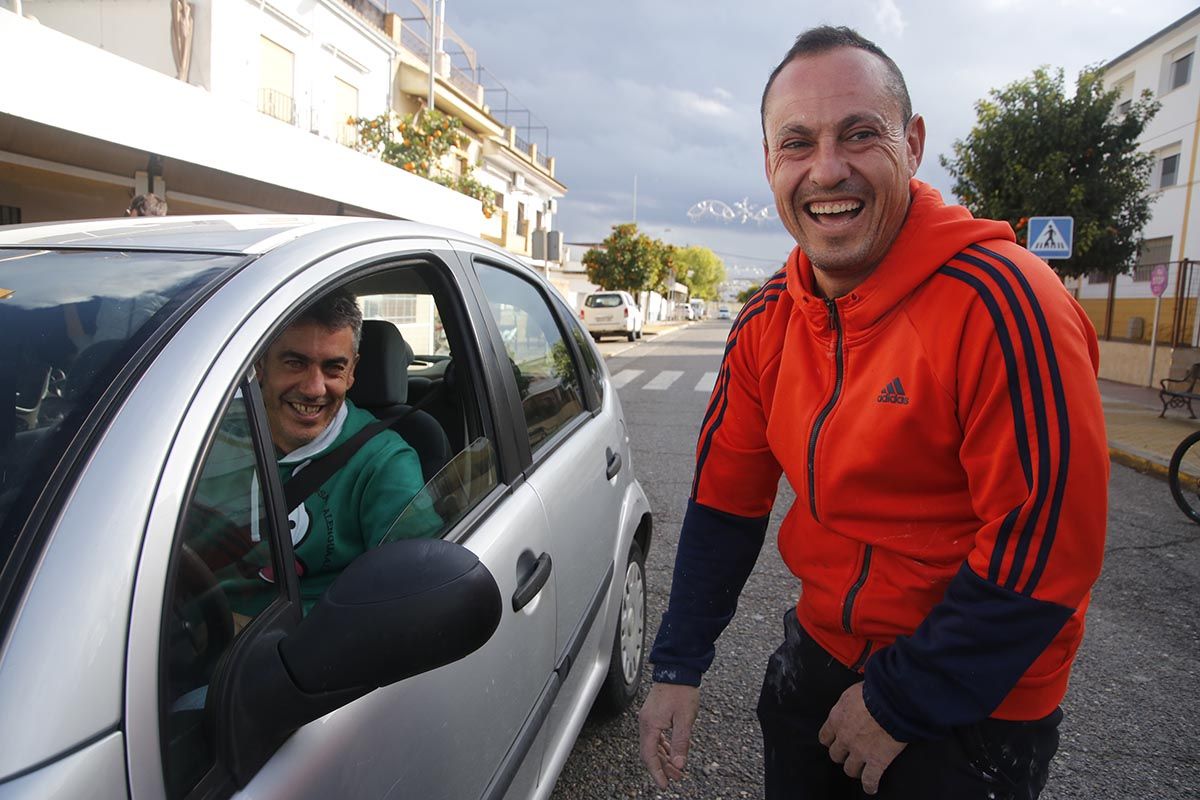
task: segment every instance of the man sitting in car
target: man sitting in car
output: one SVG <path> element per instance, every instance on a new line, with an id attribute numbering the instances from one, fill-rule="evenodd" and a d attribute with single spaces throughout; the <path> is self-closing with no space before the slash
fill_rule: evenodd
<path id="1" fill-rule="evenodd" d="M 354 382 L 363 317 L 352 293 L 339 290 L 320 299 L 278 335 L 255 366 L 283 486 L 306 469 L 320 469 L 321 460 L 364 428 L 378 421 L 372 414 L 353 405 L 345 396 Z M 385 428 L 359 446 L 345 463 L 288 514 L 302 601 L 306 611 L 351 561 L 385 539 L 433 536 L 442 524 L 425 492 L 419 456 L 395 431 Z M 236 613 L 254 615 L 275 596 L 267 587 L 275 578 L 260 528 L 262 513 L 252 513 L 245 541 L 250 550 L 216 573 Z M 197 498 L 211 507 L 228 507 L 228 500 L 246 492 L 246 470 L 234 470 L 199 487 Z M 262 493 L 252 476 L 251 506 L 260 504 Z M 406 508 L 403 522 L 395 524 Z"/>

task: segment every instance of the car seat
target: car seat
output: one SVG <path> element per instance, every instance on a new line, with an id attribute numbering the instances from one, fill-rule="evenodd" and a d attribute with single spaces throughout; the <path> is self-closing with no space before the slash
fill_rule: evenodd
<path id="1" fill-rule="evenodd" d="M 347 395 L 354 404 L 371 412 L 380 418 L 404 413 L 408 408 L 408 367 L 413 359 L 413 351 L 394 324 L 384 320 L 364 320 L 354 383 Z M 410 412 L 391 426 L 418 454 L 424 478 L 427 482 L 448 463 L 452 454 L 446 433 L 436 419 L 427 412 L 418 409 Z"/>

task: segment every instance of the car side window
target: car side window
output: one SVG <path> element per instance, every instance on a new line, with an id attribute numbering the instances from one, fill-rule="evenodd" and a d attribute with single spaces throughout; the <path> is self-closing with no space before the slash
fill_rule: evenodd
<path id="1" fill-rule="evenodd" d="M 347 397 L 380 419 L 402 414 L 391 426 L 418 455 L 425 485 L 393 523 L 376 531 L 372 545 L 427 533 L 426 519 L 437 520 L 436 536 L 444 536 L 499 484 L 496 454 L 479 405 L 469 359 L 458 357 L 475 346 L 456 295 L 423 266 L 411 265 L 372 276 L 352 286 L 365 319 L 356 380 Z"/>
<path id="2" fill-rule="evenodd" d="M 256 453 L 248 387 L 243 383 L 218 422 L 210 449 L 199 469 L 192 494 L 181 520 L 168 578 L 162 651 L 164 683 L 160 698 L 163 705 L 163 756 L 169 798 L 184 797 L 215 765 L 214 741 L 204 719 L 207 694 L 219 661 L 244 627 L 283 594 L 285 583 L 276 579 L 285 556 L 273 547 L 263 486 L 263 465 Z"/>
<path id="3" fill-rule="evenodd" d="M 532 283 L 504 269 L 477 262 L 478 276 L 493 316 L 500 331 L 516 382 L 526 422 L 531 450 L 535 452 L 557 432 L 585 410 L 578 367 L 547 301 Z"/>

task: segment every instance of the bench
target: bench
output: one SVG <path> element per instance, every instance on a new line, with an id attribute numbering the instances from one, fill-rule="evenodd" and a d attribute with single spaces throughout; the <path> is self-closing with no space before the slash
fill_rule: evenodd
<path id="1" fill-rule="evenodd" d="M 1159 416 L 1163 417 L 1168 408 L 1187 408 L 1192 419 L 1196 418 L 1192 405 L 1192 400 L 1200 400 L 1200 392 L 1197 392 L 1197 384 L 1200 380 L 1200 362 L 1191 366 L 1183 377 L 1176 379 L 1168 378 L 1160 380 L 1160 388 L 1159 396 L 1164 408 Z"/>

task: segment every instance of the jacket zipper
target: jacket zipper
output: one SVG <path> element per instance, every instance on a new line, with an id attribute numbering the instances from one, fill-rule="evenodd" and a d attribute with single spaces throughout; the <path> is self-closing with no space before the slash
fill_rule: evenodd
<path id="1" fill-rule="evenodd" d="M 829 315 L 830 326 L 835 334 L 835 386 L 830 399 L 821 410 L 816 420 L 810 437 L 808 455 L 808 478 L 810 510 L 814 518 L 819 521 L 816 504 L 815 469 L 815 449 L 821 429 L 839 399 L 844 379 L 843 340 L 843 332 L 838 314 L 836 303 L 833 299 L 824 299 Z M 862 568 L 856 581 L 847 593 L 843 606 L 843 628 L 848 633 L 852 633 L 851 618 L 855 599 L 865 582 L 869 572 L 873 546 L 867 545 L 864 552 Z M 864 662 L 872 647 L 869 642 L 859 658 L 859 662 Z"/>
<path id="2" fill-rule="evenodd" d="M 839 399 L 842 386 L 844 369 L 842 348 L 843 344 L 843 335 L 835 301 L 831 299 L 824 299 L 828 311 L 831 329 L 835 332 L 835 386 L 831 397 L 816 418 L 810 438 L 808 452 L 808 484 L 810 504 L 810 511 L 813 517 L 819 521 L 816 505 L 815 492 L 815 449 L 820 431 L 826 419 Z"/>
<path id="3" fill-rule="evenodd" d="M 848 633 L 852 633 L 851 618 L 854 602 L 868 576 L 873 549 L 872 545 L 866 545 L 864 550 L 862 567 L 857 579 L 847 593 L 843 606 L 842 622 L 844 630 Z"/>

